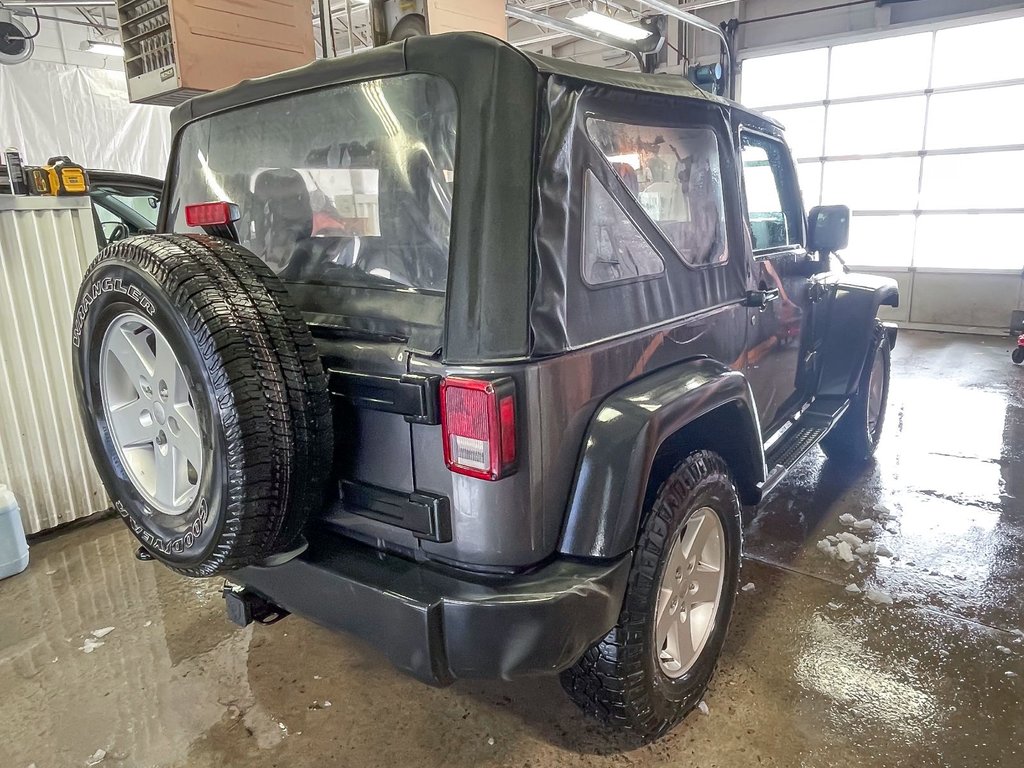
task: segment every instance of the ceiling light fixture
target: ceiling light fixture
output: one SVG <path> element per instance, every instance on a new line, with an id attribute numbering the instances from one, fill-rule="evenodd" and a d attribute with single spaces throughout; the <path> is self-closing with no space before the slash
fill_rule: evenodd
<path id="1" fill-rule="evenodd" d="M 566 19 L 579 26 L 622 40 L 634 42 L 646 39 L 652 34 L 650 30 L 631 24 L 596 11 L 585 9 L 575 9 L 566 14 Z"/>
<path id="2" fill-rule="evenodd" d="M 82 43 L 81 49 L 90 53 L 107 56 L 124 57 L 124 50 L 122 46 L 116 44 L 100 41 L 89 40 Z"/>

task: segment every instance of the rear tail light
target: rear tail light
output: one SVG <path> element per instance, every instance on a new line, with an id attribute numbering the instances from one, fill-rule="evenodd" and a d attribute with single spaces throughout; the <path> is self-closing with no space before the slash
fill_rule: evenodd
<path id="1" fill-rule="evenodd" d="M 515 389 L 513 381 L 508 378 L 491 380 L 448 377 L 441 384 L 441 417 L 446 465 L 454 472 L 486 480 L 499 480 L 515 471 L 516 457 Z"/>

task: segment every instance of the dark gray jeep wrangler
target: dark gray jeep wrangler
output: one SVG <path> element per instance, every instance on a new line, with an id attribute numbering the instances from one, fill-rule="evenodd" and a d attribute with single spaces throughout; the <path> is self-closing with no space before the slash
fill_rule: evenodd
<path id="1" fill-rule="evenodd" d="M 832 460 L 866 461 L 882 430 L 894 332 L 876 320 L 878 306 L 898 303 L 895 282 L 833 268 L 833 252 L 845 245 L 850 213 L 840 205 L 803 212 L 794 168 L 780 125 L 673 77 L 628 74 L 530 55 L 481 34 L 456 34 L 410 40 L 199 96 L 173 111 L 174 141 L 158 232 L 109 245 L 87 271 L 74 321 L 78 394 L 91 448 L 117 510 L 141 542 L 140 553 L 189 576 L 229 575 L 226 597 L 234 620 L 270 622 L 291 611 L 371 640 L 400 668 L 435 685 L 461 678 L 560 673 L 570 696 L 591 714 L 651 738 L 664 732 L 701 700 L 724 642 L 741 566 L 741 507 L 755 505 L 819 442 Z"/>

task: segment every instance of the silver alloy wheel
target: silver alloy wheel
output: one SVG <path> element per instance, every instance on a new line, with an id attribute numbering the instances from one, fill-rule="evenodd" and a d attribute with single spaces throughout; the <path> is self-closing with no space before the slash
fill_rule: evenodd
<path id="1" fill-rule="evenodd" d="M 690 669 L 704 648 L 712 632 L 722 596 L 726 555 L 724 528 L 718 513 L 710 507 L 702 507 L 693 513 L 674 542 L 662 576 L 656 613 L 655 636 L 659 664 L 663 673 L 670 678 L 680 677 Z"/>
<path id="2" fill-rule="evenodd" d="M 867 428 L 871 440 L 875 439 L 878 422 L 881 414 L 884 400 L 884 354 L 880 346 L 875 353 L 872 365 L 868 386 Z"/>
<path id="3" fill-rule="evenodd" d="M 100 349 L 100 389 L 104 413 L 117 454 L 132 483 L 150 506 L 166 515 L 181 515 L 190 507 L 196 496 L 203 468 L 204 454 L 198 416 L 193 397 L 179 361 L 164 336 L 142 315 L 131 311 L 118 316 L 106 330 Z"/>

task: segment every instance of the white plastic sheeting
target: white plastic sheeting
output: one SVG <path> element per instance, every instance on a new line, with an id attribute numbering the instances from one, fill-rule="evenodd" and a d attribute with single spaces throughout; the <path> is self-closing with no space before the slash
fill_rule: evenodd
<path id="1" fill-rule="evenodd" d="M 19 65 L 0 66 L 0 147 L 14 146 L 20 150 L 25 163 L 38 166 L 54 155 L 66 155 L 86 167 L 163 177 L 170 145 L 169 108 L 129 104 L 123 72 L 34 61 Z"/>

